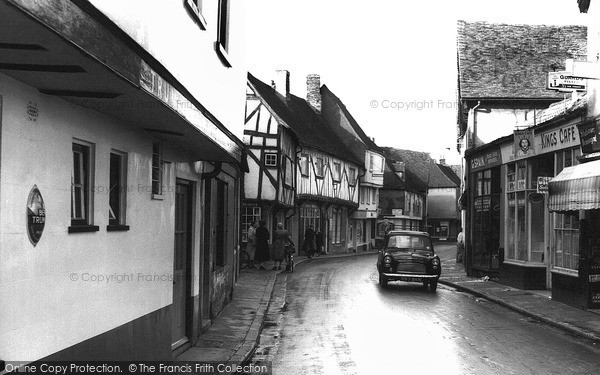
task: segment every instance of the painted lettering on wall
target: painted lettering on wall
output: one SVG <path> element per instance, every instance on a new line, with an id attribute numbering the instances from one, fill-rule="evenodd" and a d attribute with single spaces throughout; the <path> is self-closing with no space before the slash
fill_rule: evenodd
<path id="1" fill-rule="evenodd" d="M 571 125 L 548 132 L 541 134 L 541 146 L 543 150 L 549 148 L 566 146 L 578 142 L 578 133 L 577 129 L 575 125 Z"/>

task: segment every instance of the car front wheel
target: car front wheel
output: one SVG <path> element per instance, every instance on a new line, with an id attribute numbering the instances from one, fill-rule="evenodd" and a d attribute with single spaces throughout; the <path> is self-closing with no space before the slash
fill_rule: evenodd
<path id="1" fill-rule="evenodd" d="M 388 285 L 388 281 L 380 272 L 379 275 L 379 285 L 383 287 L 386 287 Z"/>
<path id="2" fill-rule="evenodd" d="M 429 281 L 429 285 L 432 292 L 435 292 L 437 288 L 438 280 L 436 279 L 434 279 Z"/>

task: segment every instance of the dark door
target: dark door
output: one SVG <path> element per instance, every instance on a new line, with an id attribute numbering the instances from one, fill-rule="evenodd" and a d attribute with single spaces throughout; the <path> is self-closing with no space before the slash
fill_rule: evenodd
<path id="1" fill-rule="evenodd" d="M 175 349 L 189 341 L 188 332 L 188 324 L 189 320 L 188 311 L 188 298 L 191 286 L 189 282 L 190 263 L 191 253 L 191 231 L 192 213 L 191 184 L 178 180 L 176 185 L 175 206 L 175 234 L 174 257 L 173 284 L 172 325 L 172 349 Z"/>

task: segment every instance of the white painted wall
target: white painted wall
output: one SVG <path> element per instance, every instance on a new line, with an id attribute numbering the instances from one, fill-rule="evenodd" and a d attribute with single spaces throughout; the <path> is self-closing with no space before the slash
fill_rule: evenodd
<path id="1" fill-rule="evenodd" d="M 217 1 L 202 1 L 204 17 L 208 27 L 204 31 L 188 13 L 183 0 L 174 1 L 156 0 L 90 0 L 91 3 L 106 15 L 117 25 L 160 62 L 214 115 L 234 134 L 241 140 L 243 131 L 243 118 L 245 101 L 246 69 L 244 62 L 244 18 L 243 11 L 244 5 L 242 1 L 230 1 L 230 40 L 229 57 L 233 67 L 228 68 L 221 62 L 215 51 L 214 44 L 217 39 L 218 12 Z"/>
<path id="2" fill-rule="evenodd" d="M 42 95 L 32 88 L 0 74 L 0 94 L 3 98 L 1 129 L 0 200 L 0 298 L 2 305 L 0 324 L 0 358 L 7 360 L 35 360 L 51 354 L 109 330 L 171 304 L 173 283 L 168 278 L 173 268 L 175 174 L 197 179 L 201 166 L 197 163 L 187 170 L 182 170 L 174 163 L 165 165 L 165 185 L 164 200 L 151 200 L 150 175 L 152 140 L 108 118 L 53 97 Z M 69 234 L 71 193 L 72 145 L 73 137 L 95 144 L 95 165 L 94 224 L 101 228 L 98 232 Z M 108 212 L 109 154 L 112 148 L 128 153 L 127 223 L 131 230 L 123 232 L 107 232 Z M 26 199 L 34 184 L 38 185 L 45 202 L 47 219 L 42 237 L 35 248 L 29 241 L 26 229 Z M 27 103 L 37 103 L 39 115 L 36 121 L 28 120 Z M 168 161 L 186 160 L 173 148 L 166 148 L 165 157 Z M 197 264 L 198 240 L 193 261 Z"/>

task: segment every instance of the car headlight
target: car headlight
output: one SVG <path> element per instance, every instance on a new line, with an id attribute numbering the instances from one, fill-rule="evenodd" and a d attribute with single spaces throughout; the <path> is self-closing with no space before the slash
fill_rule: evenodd
<path id="1" fill-rule="evenodd" d="M 434 258 L 432 262 L 433 265 L 435 266 L 439 266 L 440 264 L 440 260 L 438 258 Z"/>
<path id="2" fill-rule="evenodd" d="M 384 257 L 384 263 L 387 265 L 391 264 L 392 260 L 393 259 L 389 256 L 385 256 L 387 257 Z"/>

